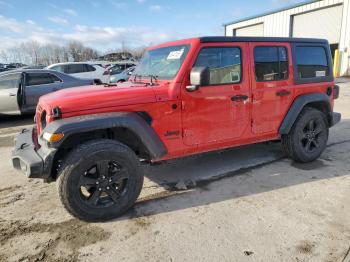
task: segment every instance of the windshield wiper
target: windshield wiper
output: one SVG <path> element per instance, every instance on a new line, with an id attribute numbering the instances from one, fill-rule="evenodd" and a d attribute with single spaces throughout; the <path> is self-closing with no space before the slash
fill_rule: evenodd
<path id="1" fill-rule="evenodd" d="M 132 75 L 134 76 L 133 82 L 137 82 L 137 78 L 141 83 L 142 77 L 149 77 L 150 79 L 150 83 L 145 83 L 151 86 L 153 86 L 157 84 L 155 83 L 158 79 L 158 76 L 156 75 L 151 75 L 153 74 L 147 75 L 136 74 Z"/>
<path id="2" fill-rule="evenodd" d="M 134 76 L 133 82 L 137 82 L 137 77 L 139 80 L 139 82 L 142 78 L 142 75 L 140 74 L 136 74 L 132 75 Z"/>
<path id="3" fill-rule="evenodd" d="M 152 80 L 157 81 L 158 77 L 157 75 L 149 75 L 150 79 L 150 85 L 152 86 L 156 84 L 157 83 L 153 82 L 154 81 Z"/>

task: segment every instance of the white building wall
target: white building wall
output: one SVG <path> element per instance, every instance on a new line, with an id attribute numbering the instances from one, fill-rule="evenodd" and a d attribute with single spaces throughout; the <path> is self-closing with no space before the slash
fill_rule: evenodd
<path id="1" fill-rule="evenodd" d="M 344 0 L 343 13 L 342 25 L 340 41 L 339 45 L 340 59 L 340 75 L 346 75 L 350 76 L 350 0 Z"/>
<path id="2" fill-rule="evenodd" d="M 291 17 L 294 15 L 303 13 L 318 9 L 336 5 L 343 4 L 343 14 L 341 32 L 341 36 L 339 44 L 340 56 L 341 56 L 340 71 L 341 75 L 350 75 L 350 62 L 349 58 L 350 52 L 350 0 L 322 0 L 296 7 L 290 9 L 275 13 L 231 24 L 225 26 L 225 36 L 232 36 L 235 29 L 244 27 L 255 24 L 262 23 L 264 24 L 264 37 L 290 37 Z"/>

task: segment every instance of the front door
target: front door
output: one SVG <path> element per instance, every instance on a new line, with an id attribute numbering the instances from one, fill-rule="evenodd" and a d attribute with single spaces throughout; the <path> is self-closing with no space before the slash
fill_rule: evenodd
<path id="1" fill-rule="evenodd" d="M 31 111 L 35 110 L 37 104 L 40 97 L 51 92 L 57 91 L 61 89 L 62 85 L 62 81 L 56 76 L 50 73 L 27 73 L 25 76 L 25 107 L 24 107 L 26 111 Z"/>
<path id="2" fill-rule="evenodd" d="M 192 67 L 200 66 L 209 67 L 210 71 L 210 85 L 206 86 L 200 86 L 198 90 L 191 92 L 186 91 L 183 85 L 182 91 L 182 107 L 183 137 L 185 145 L 195 145 L 228 141 L 239 138 L 249 126 L 250 117 L 249 112 L 250 91 L 248 82 L 249 78 L 244 72 L 248 72 L 248 65 L 246 56 L 247 48 L 247 43 L 225 43 L 221 45 L 213 44 L 203 44 L 192 62 Z M 184 85 L 190 84 L 187 78 Z"/>
<path id="3" fill-rule="evenodd" d="M 286 43 L 250 43 L 250 51 L 253 58 L 251 67 L 253 100 L 252 111 L 252 132 L 255 134 L 263 134 L 276 133 L 284 117 L 292 102 L 293 94 L 293 70 L 291 56 L 292 58 L 290 44 Z"/>
<path id="4" fill-rule="evenodd" d="M 19 104 L 20 100 L 20 87 L 22 80 L 22 74 L 20 73 L 11 73 L 4 75 L 0 76 L 0 114 L 16 114 L 20 113 L 20 108 Z"/>

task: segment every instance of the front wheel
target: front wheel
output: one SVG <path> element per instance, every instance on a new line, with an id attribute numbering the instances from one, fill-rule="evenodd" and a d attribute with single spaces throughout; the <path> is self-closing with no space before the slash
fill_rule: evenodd
<path id="1" fill-rule="evenodd" d="M 328 139 L 329 131 L 325 115 L 320 111 L 316 109 L 312 108 L 305 108 L 300 114 L 297 119 L 288 135 L 282 135 L 282 144 L 283 148 L 287 155 L 297 162 L 301 162 L 304 163 L 313 161 L 319 157 L 325 149 L 327 144 Z"/>
<path id="2" fill-rule="evenodd" d="M 63 164 L 59 173 L 58 182 L 58 189 L 60 198 L 63 205 L 69 213 L 78 218 L 85 221 L 103 221 L 118 217 L 127 211 L 136 201 L 141 191 L 143 183 L 143 173 L 140 165 L 139 160 L 133 151 L 125 145 L 112 140 L 95 140 L 80 145 L 69 154 Z"/>

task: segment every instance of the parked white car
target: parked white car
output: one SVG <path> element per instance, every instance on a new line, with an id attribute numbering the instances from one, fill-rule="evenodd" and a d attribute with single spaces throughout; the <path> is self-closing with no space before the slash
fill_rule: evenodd
<path id="1" fill-rule="evenodd" d="M 104 73 L 105 69 L 101 66 L 90 63 L 80 62 L 70 62 L 66 63 L 61 63 L 53 64 L 45 68 L 48 69 L 53 70 L 65 73 L 81 79 L 97 79 L 104 83 L 108 82 L 108 76 L 105 76 Z"/>

